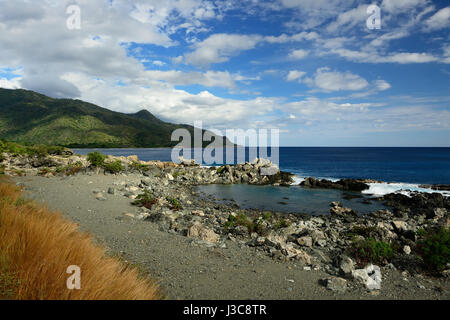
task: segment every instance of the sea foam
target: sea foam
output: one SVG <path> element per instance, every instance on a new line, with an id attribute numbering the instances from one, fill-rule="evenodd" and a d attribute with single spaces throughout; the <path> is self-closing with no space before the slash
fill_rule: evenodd
<path id="1" fill-rule="evenodd" d="M 437 193 L 439 193 L 445 196 L 450 196 L 450 191 L 446 191 L 434 190 L 430 188 L 423 188 L 416 184 L 402 183 L 368 183 L 369 187 L 370 188 L 361 192 L 365 194 L 370 194 L 374 195 L 381 196 L 391 193 L 400 193 L 405 195 L 410 196 L 411 192 Z"/>

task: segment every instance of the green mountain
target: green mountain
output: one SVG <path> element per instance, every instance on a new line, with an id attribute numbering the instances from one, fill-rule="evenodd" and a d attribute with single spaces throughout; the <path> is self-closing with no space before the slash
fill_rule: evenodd
<path id="1" fill-rule="evenodd" d="M 0 137 L 9 141 L 18 142 L 25 144 L 36 144 L 57 145 L 74 148 L 89 147 L 117 148 L 122 147 L 172 147 L 179 143 L 171 141 L 171 134 L 175 129 L 184 128 L 188 130 L 193 138 L 194 127 L 186 125 L 177 125 L 161 121 L 145 109 L 134 114 L 126 114 L 109 110 L 80 100 L 64 99 L 56 99 L 31 91 L 19 89 L 13 90 L 0 88 Z"/>

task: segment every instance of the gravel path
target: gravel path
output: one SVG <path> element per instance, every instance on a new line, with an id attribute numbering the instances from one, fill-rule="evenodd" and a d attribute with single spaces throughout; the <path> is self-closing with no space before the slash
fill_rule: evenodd
<path id="1" fill-rule="evenodd" d="M 106 195 L 107 201 L 98 201 L 93 193 L 94 189 L 108 190 L 116 181 L 131 180 L 139 181 L 139 175 L 119 176 L 89 175 L 78 175 L 66 178 L 24 177 L 16 177 L 16 182 L 24 184 L 27 196 L 47 205 L 51 209 L 60 211 L 69 219 L 79 224 L 81 229 L 90 233 L 114 255 L 121 255 L 127 260 L 137 264 L 158 280 L 169 299 L 449 299 L 449 282 L 419 277 L 405 277 L 395 270 L 383 270 L 383 279 L 382 288 L 379 292 L 369 293 L 358 285 L 350 281 L 351 288 L 345 293 L 336 293 L 328 290 L 319 284 L 319 280 L 330 276 L 320 271 L 308 271 L 293 262 L 277 262 L 249 247 L 240 247 L 237 243 L 227 240 L 225 248 L 209 248 L 183 236 L 160 231 L 155 224 L 130 217 L 125 214 L 137 214 L 137 209 L 130 204 L 130 200 L 120 195 Z"/>

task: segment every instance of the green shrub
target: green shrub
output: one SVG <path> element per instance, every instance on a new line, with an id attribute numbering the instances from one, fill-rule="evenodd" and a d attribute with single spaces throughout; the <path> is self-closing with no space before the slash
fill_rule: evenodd
<path id="1" fill-rule="evenodd" d="M 130 163 L 130 168 L 136 170 L 143 171 L 147 171 L 149 170 L 149 166 L 147 165 L 145 165 L 135 161 L 132 161 L 131 165 Z"/>
<path id="2" fill-rule="evenodd" d="M 426 231 L 424 230 L 420 232 L 423 239 L 419 240 L 417 248 L 420 256 L 423 260 L 426 265 L 430 270 L 439 271 L 443 270 L 448 263 L 450 263 L 450 229 L 441 228 L 437 230 L 431 230 Z"/>
<path id="3" fill-rule="evenodd" d="M 218 168 L 217 167 L 216 173 L 220 174 L 221 173 L 224 171 L 225 167 L 223 166 Z"/>
<path id="4" fill-rule="evenodd" d="M 261 221 L 257 219 L 258 220 L 254 220 L 249 217 L 244 213 L 239 213 L 235 216 L 234 216 L 230 214 L 227 221 L 224 225 L 224 227 L 225 231 L 236 226 L 241 226 L 246 227 L 249 233 L 251 233 L 255 232 L 261 235 L 265 233 L 267 231 L 266 230 L 263 226 Z"/>
<path id="5" fill-rule="evenodd" d="M 346 235 L 350 238 L 353 238 L 358 235 L 363 237 L 366 238 L 379 238 L 378 233 L 379 235 L 380 230 L 379 228 L 375 226 L 370 226 L 357 225 L 353 226 L 349 233 Z"/>
<path id="6" fill-rule="evenodd" d="M 276 229 L 280 229 L 289 227 L 291 225 L 291 221 L 287 219 L 283 218 L 281 218 L 274 224 L 273 228 Z"/>
<path id="7" fill-rule="evenodd" d="M 148 209 L 151 209 L 152 207 L 156 202 L 156 200 L 154 196 L 149 190 L 145 190 L 144 193 L 141 194 L 137 196 L 135 200 L 132 204 L 140 207 L 144 207 Z"/>
<path id="8" fill-rule="evenodd" d="M 0 165 L 0 175 L 4 175 L 5 173 L 5 165 Z"/>
<path id="9" fill-rule="evenodd" d="M 111 173 L 118 173 L 124 170 L 124 169 L 120 160 L 116 160 L 116 161 L 109 163 L 105 163 L 104 166 L 105 170 Z"/>
<path id="10" fill-rule="evenodd" d="M 353 242 L 350 248 L 350 253 L 355 259 L 358 265 L 363 267 L 369 263 L 384 264 L 390 260 L 394 256 L 394 251 L 390 244 L 382 241 L 378 241 L 372 238 L 367 239 Z"/>
<path id="11" fill-rule="evenodd" d="M 268 211 L 268 212 L 263 213 L 262 215 L 262 219 L 267 221 L 271 221 L 273 219 L 272 214 L 272 213 Z"/>
<path id="12" fill-rule="evenodd" d="M 176 199 L 172 197 L 166 197 L 166 199 L 169 203 L 171 205 L 171 209 L 177 211 L 181 209 L 182 209 L 182 207 L 179 201 Z"/>
<path id="13" fill-rule="evenodd" d="M 105 165 L 105 160 L 107 157 L 107 156 L 99 152 L 91 152 L 93 153 L 88 153 L 87 158 L 87 159 L 91 164 L 92 166 L 97 167 L 101 167 Z"/>
<path id="14" fill-rule="evenodd" d="M 55 170 L 56 173 L 64 174 L 68 176 L 73 175 L 77 173 L 83 168 L 83 164 L 80 161 L 76 162 L 77 163 L 66 165 L 68 166 L 57 167 Z"/>

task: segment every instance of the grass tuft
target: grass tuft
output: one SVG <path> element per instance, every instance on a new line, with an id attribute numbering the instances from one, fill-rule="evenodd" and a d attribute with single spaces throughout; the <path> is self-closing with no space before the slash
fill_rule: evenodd
<path id="1" fill-rule="evenodd" d="M 112 300 L 158 299 L 162 297 L 157 285 L 151 279 L 140 277 L 137 269 L 121 263 L 118 259 L 107 256 L 104 249 L 94 244 L 89 234 L 79 232 L 77 225 L 66 220 L 58 213 L 50 212 L 47 208 L 22 200 L 20 189 L 12 185 L 0 182 L 0 298 L 33 300 L 37 299 L 50 300 L 68 300 L 72 299 L 93 300 L 101 299 Z M 81 290 L 68 290 L 66 283 L 70 275 L 66 273 L 67 268 L 72 265 L 81 267 Z"/>

